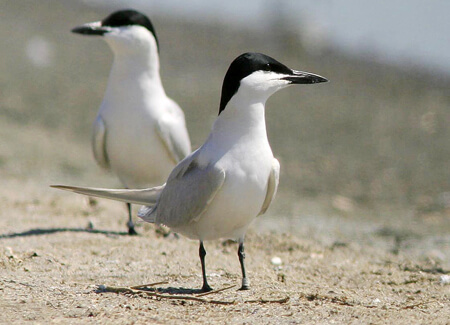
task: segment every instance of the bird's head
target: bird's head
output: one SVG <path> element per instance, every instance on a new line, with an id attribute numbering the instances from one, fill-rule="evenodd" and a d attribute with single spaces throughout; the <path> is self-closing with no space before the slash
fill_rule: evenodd
<path id="1" fill-rule="evenodd" d="M 277 91 L 293 84 L 313 84 L 329 81 L 325 78 L 311 73 L 299 71 L 291 69 L 274 59 L 266 55 L 259 53 L 244 53 L 235 59 L 231 64 L 225 76 L 222 88 L 222 93 L 219 114 L 223 111 L 232 97 L 239 93 L 240 95 L 250 97 L 264 102 L 273 94 Z"/>
<path id="2" fill-rule="evenodd" d="M 104 19 L 100 21 L 84 24 L 73 29 L 72 32 L 84 35 L 100 36 L 105 39 L 115 53 L 128 53 L 149 51 L 153 50 L 158 52 L 158 40 L 152 24 L 150 20 L 146 15 L 134 10 L 129 9 L 127 10 L 121 10 L 113 13 Z"/>

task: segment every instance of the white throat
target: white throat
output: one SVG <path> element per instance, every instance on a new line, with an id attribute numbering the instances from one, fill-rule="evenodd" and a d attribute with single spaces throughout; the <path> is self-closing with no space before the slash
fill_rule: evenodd
<path id="1" fill-rule="evenodd" d="M 129 26 L 125 27 L 114 28 L 110 33 L 105 34 L 104 39 L 108 44 L 114 55 L 114 60 L 111 74 L 120 77 L 129 77 L 154 79 L 156 81 L 160 82 L 160 77 L 159 73 L 160 67 L 158 47 L 155 37 L 145 28 L 141 26 Z"/>
<path id="2" fill-rule="evenodd" d="M 158 80 L 160 81 L 160 69 L 159 56 L 155 48 L 147 52 L 141 51 L 128 52 L 124 53 L 113 49 L 114 59 L 111 74 L 124 77 L 128 76 L 138 78 L 143 77 Z"/>
<path id="3" fill-rule="evenodd" d="M 113 44 L 114 40 L 107 40 L 113 52 L 114 58 L 108 81 L 107 91 L 105 95 L 110 98 L 114 98 L 119 95 L 129 98 L 142 98 L 144 94 L 149 94 L 162 96 L 166 96 L 162 83 L 160 75 L 160 69 L 159 56 L 156 45 L 146 48 L 123 51 L 117 44 Z M 122 89 L 126 94 L 119 92 L 118 94 L 118 89 Z"/>
<path id="4" fill-rule="evenodd" d="M 255 137 L 259 139 L 267 139 L 265 116 L 265 101 L 254 100 L 247 96 L 243 96 L 238 92 L 228 103 L 215 122 L 212 129 L 212 134 L 223 139 L 227 139 L 232 142 L 239 141 L 239 138 L 246 137 Z"/>

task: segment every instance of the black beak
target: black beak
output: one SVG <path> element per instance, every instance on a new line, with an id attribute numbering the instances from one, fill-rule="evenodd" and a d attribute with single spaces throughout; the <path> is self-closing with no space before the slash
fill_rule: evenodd
<path id="1" fill-rule="evenodd" d="M 74 33 L 76 33 L 84 35 L 92 35 L 101 36 L 110 31 L 110 29 L 106 27 L 101 26 L 101 22 L 97 22 L 95 23 L 90 23 L 86 24 L 76 27 L 71 30 Z"/>
<path id="2" fill-rule="evenodd" d="M 292 75 L 285 77 L 281 79 L 284 80 L 290 81 L 291 84 L 313 84 L 317 83 L 328 82 L 328 80 L 322 76 L 306 72 L 292 70 Z"/>

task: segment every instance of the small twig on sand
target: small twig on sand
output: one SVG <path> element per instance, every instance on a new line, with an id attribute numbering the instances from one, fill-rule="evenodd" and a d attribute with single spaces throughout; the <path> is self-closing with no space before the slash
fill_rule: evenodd
<path id="1" fill-rule="evenodd" d="M 212 294 L 224 291 L 235 287 L 237 285 L 233 285 L 219 289 L 213 290 L 208 292 L 200 293 L 202 294 L 197 294 L 196 297 L 201 297 Z"/>
<path id="2" fill-rule="evenodd" d="M 279 299 L 272 300 L 262 299 L 262 298 L 254 300 L 247 300 L 243 302 L 247 303 L 281 303 L 279 304 L 287 303 L 290 299 L 290 297 L 288 295 L 287 297 Z"/>
<path id="3" fill-rule="evenodd" d="M 168 284 L 168 281 L 159 281 L 161 282 L 157 282 L 148 284 L 139 285 L 130 287 L 132 289 L 138 289 L 146 287 L 150 287 L 163 284 Z"/>
<path id="4" fill-rule="evenodd" d="M 198 301 L 199 302 L 224 305 L 230 305 L 235 303 L 235 301 L 227 301 L 211 300 L 194 296 L 176 295 L 161 294 L 144 290 L 135 289 L 124 287 L 115 287 L 105 286 L 101 285 L 103 286 L 99 286 L 99 289 L 104 292 L 124 293 L 133 294 L 143 294 L 154 297 L 160 299 L 186 300 Z"/>
<path id="5" fill-rule="evenodd" d="M 405 306 L 403 307 L 400 308 L 402 309 L 415 309 L 413 308 L 428 304 L 438 301 L 436 300 L 429 300 L 431 301 L 427 301 L 414 304 Z"/>
<path id="6" fill-rule="evenodd" d="M 121 293 L 130 294 L 144 294 L 148 296 L 154 297 L 158 299 L 188 300 L 206 303 L 224 305 L 231 305 L 237 303 L 234 301 L 228 301 L 214 300 L 202 298 L 201 299 L 200 295 L 194 296 L 178 295 L 174 295 L 162 294 L 145 290 L 135 289 L 131 287 L 114 287 L 101 285 L 97 288 L 103 292 Z M 287 297 L 279 299 L 271 300 L 265 299 L 247 300 L 243 303 L 278 303 L 282 304 L 288 302 L 291 297 Z M 229 289 L 235 286 L 231 286 L 209 292 L 207 294 L 215 293 Z"/>

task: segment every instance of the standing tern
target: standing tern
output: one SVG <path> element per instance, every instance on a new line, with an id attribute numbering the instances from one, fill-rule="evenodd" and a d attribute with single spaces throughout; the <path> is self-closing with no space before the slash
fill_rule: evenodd
<path id="1" fill-rule="evenodd" d="M 147 188 L 163 183 L 177 163 L 187 156 L 191 151 L 191 146 L 182 109 L 171 99 L 166 94 L 160 78 L 159 50 L 158 40 L 152 24 L 148 17 L 134 10 L 122 10 L 113 13 L 101 21 L 85 24 L 73 29 L 72 32 L 84 35 L 101 36 L 108 44 L 114 55 L 114 59 L 105 94 L 93 127 L 92 147 L 95 159 L 100 166 L 110 171 L 117 176 L 126 188 Z M 131 204 L 127 203 L 129 218 L 127 225 L 130 234 L 136 234 L 132 219 Z"/>
<path id="2" fill-rule="evenodd" d="M 269 56 L 258 53 L 245 53 L 236 58 L 229 67 L 223 83 L 219 114 L 205 143 L 182 161 L 174 168 L 165 184 L 159 187 L 141 190 L 115 190 L 61 186 L 54 187 L 83 194 L 143 204 L 138 216 L 147 222 L 166 225 L 175 231 L 200 242 L 199 252 L 202 269 L 203 282 L 202 291 L 212 290 L 207 281 L 205 266 L 205 258 L 206 252 L 203 244 L 205 240 L 228 238 L 239 241 L 238 255 L 242 273 L 242 290 L 248 289 L 249 285 L 244 264 L 244 236 L 249 225 L 256 217 L 265 213 L 274 198 L 278 187 L 280 164 L 274 157 L 267 136 L 265 118 L 265 101 L 277 91 L 293 84 L 314 84 L 328 81 L 323 77 L 310 73 L 292 70 Z"/>

